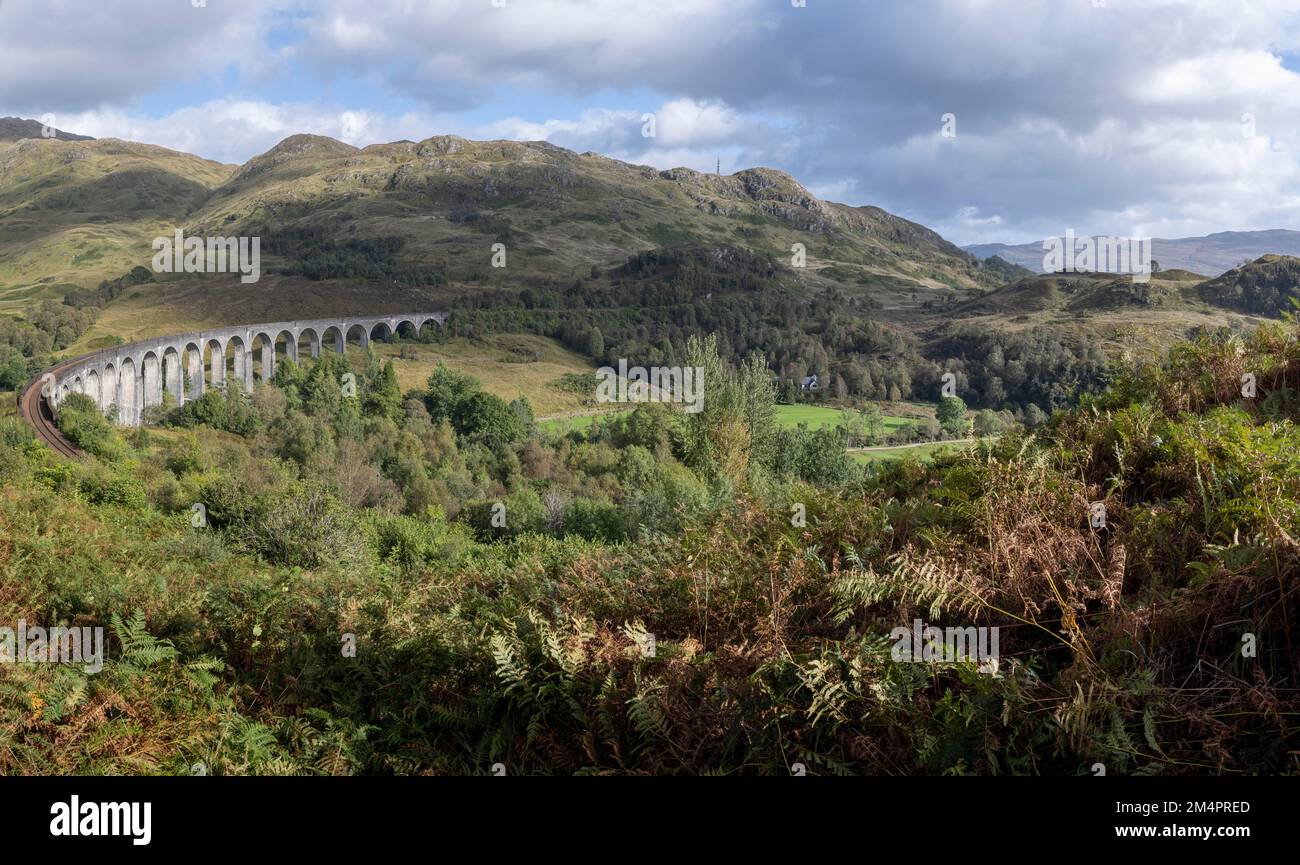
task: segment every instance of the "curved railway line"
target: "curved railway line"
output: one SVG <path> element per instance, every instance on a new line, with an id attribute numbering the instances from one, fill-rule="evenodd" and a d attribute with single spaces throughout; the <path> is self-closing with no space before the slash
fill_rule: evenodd
<path id="1" fill-rule="evenodd" d="M 58 365 L 43 373 L 27 385 L 18 395 L 18 404 L 20 416 L 33 428 L 37 437 L 63 456 L 76 459 L 84 456 L 84 452 L 67 439 L 55 424 L 53 410 L 42 391 L 48 375 L 53 374 L 57 377 L 58 372 L 79 362 L 82 358 L 74 358 Z"/>

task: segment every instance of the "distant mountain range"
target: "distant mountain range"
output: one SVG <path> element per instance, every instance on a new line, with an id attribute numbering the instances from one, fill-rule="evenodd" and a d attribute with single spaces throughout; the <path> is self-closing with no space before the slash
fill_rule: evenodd
<path id="1" fill-rule="evenodd" d="M 1157 238 L 1152 241 L 1152 257 L 1162 269 L 1181 269 L 1211 277 L 1217 277 L 1247 261 L 1271 254 L 1277 255 L 1300 256 L 1300 231 L 1281 229 L 1219 232 L 1205 236 L 1170 239 Z M 982 260 L 997 256 L 1008 262 L 1030 269 L 1037 273 L 1043 272 L 1044 246 L 1039 242 L 1013 245 L 995 243 L 970 245 L 963 248 Z"/>

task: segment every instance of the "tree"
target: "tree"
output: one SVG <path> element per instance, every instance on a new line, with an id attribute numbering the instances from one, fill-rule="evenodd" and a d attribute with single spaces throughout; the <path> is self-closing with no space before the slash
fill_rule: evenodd
<path id="1" fill-rule="evenodd" d="M 122 445 L 113 426 L 101 413 L 91 397 L 75 392 L 66 396 L 60 405 L 58 416 L 58 426 L 70 441 L 90 453 L 108 460 L 115 459 L 121 455 Z"/>
<path id="2" fill-rule="evenodd" d="M 530 402 L 525 394 L 510 402 L 509 407 L 521 420 L 527 433 L 531 434 L 536 425 L 535 415 Z"/>
<path id="3" fill-rule="evenodd" d="M 377 415 L 396 420 L 403 414 L 403 399 L 393 362 L 389 360 L 375 378 L 369 382 L 370 386 L 366 395 L 365 408 L 367 414 Z"/>
<path id="4" fill-rule="evenodd" d="M 874 403 L 867 403 L 860 413 L 861 425 L 867 444 L 872 445 L 878 444 L 883 437 L 885 430 L 885 423 L 884 416 L 879 407 Z"/>
<path id="5" fill-rule="evenodd" d="M 320 414 L 331 417 L 335 416 L 340 409 L 343 400 L 342 387 L 343 376 L 352 370 L 342 355 L 322 352 L 302 379 L 300 386 L 302 407 L 309 414 Z"/>
<path id="6" fill-rule="evenodd" d="M 750 455 L 753 460 L 764 465 L 769 464 L 777 426 L 776 413 L 776 395 L 770 372 L 762 354 L 754 352 L 739 370 L 738 382 L 743 408 L 744 419 L 749 428 Z"/>
<path id="7" fill-rule="evenodd" d="M 696 386 L 703 386 L 706 397 L 702 411 L 687 415 L 683 430 L 683 454 L 685 463 L 705 476 L 716 476 L 718 458 L 710 432 L 724 423 L 723 418 L 734 412 L 735 394 L 730 372 L 718 356 L 716 333 L 703 338 L 693 335 L 688 338 L 685 350 L 685 365 L 701 370 L 701 379 Z"/>
<path id="8" fill-rule="evenodd" d="M 1030 403 L 1025 410 L 1025 425 L 1030 428 L 1034 428 L 1044 423 L 1048 419 L 1046 414 L 1036 404 Z"/>
<path id="9" fill-rule="evenodd" d="M 945 396 L 940 399 L 936 413 L 941 428 L 950 434 L 956 436 L 964 436 L 967 430 L 966 412 L 967 407 L 963 400 L 955 396 Z"/>
<path id="10" fill-rule="evenodd" d="M 605 355 L 606 349 L 604 338 L 600 328 L 593 326 L 589 332 L 587 345 L 588 355 L 597 360 L 603 360 Z"/>
<path id="11" fill-rule="evenodd" d="M 494 395 L 479 391 L 460 403 L 451 421 L 457 433 L 464 436 L 471 441 L 478 442 L 493 450 L 498 450 L 526 437 L 527 433 L 523 420 L 505 401 Z"/>
<path id="12" fill-rule="evenodd" d="M 1002 431 L 1004 426 L 1002 421 L 994 411 L 988 409 L 984 409 L 977 414 L 973 425 L 976 436 L 990 436 L 998 434 Z"/>
<path id="13" fill-rule="evenodd" d="M 0 390 L 16 390 L 26 383 L 28 376 L 28 369 L 26 361 L 18 350 L 9 346 L 0 346 Z"/>
<path id="14" fill-rule="evenodd" d="M 794 405 L 797 401 L 797 391 L 795 383 L 791 378 L 787 377 L 782 380 L 779 402 L 785 405 Z"/>
<path id="15" fill-rule="evenodd" d="M 662 403 L 643 403 L 638 405 L 629 413 L 620 420 L 616 421 L 618 432 L 614 442 L 619 448 L 641 447 L 652 452 L 667 451 L 670 444 L 672 422 L 670 409 Z"/>
<path id="16" fill-rule="evenodd" d="M 860 471 L 846 450 L 846 436 L 842 428 L 827 427 L 810 431 L 804 424 L 794 429 L 785 428 L 777 431 L 777 442 L 772 468 L 777 477 L 794 477 L 823 486 L 832 486 L 845 483 L 860 475 Z"/>
<path id="17" fill-rule="evenodd" d="M 864 368 L 861 381 L 857 391 L 861 395 L 871 397 L 876 395 L 877 389 L 872 376 L 869 370 Z"/>
<path id="18" fill-rule="evenodd" d="M 275 424 L 274 432 L 279 441 L 276 453 L 283 458 L 305 465 L 310 457 L 317 455 L 332 455 L 334 447 L 327 420 L 319 417 L 310 417 L 300 412 L 293 411 Z"/>
<path id="19" fill-rule="evenodd" d="M 776 397 L 769 370 L 762 355 L 754 352 L 737 372 L 720 358 L 716 334 L 703 338 L 692 336 L 688 338 L 685 354 L 685 365 L 701 369 L 702 377 L 697 383 L 705 397 L 701 411 L 686 414 L 682 442 L 685 462 L 706 477 L 727 477 L 738 481 L 751 464 L 766 465 L 771 460 L 776 432 Z"/>
<path id="20" fill-rule="evenodd" d="M 437 424 L 444 419 L 453 420 L 461 405 L 480 390 L 478 382 L 469 375 L 451 370 L 440 362 L 428 379 L 424 401 L 433 424 Z"/>

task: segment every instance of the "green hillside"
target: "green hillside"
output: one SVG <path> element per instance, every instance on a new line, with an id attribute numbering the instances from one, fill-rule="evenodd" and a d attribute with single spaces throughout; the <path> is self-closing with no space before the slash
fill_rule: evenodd
<path id="1" fill-rule="evenodd" d="M 1200 295 L 1211 303 L 1243 312 L 1259 315 L 1272 316 L 1295 309 L 1294 302 L 1300 298 L 1300 258 L 1288 256 L 1268 255 L 1242 265 L 1215 279 L 1203 283 L 1199 288 Z"/>
<path id="2" fill-rule="evenodd" d="M 175 225 L 192 234 L 253 234 L 263 236 L 270 269 L 317 282 L 320 294 L 346 291 L 332 279 L 351 277 L 417 285 L 513 286 L 533 276 L 561 277 L 621 262 L 633 251 L 684 245 L 737 245 L 789 261 L 795 242 L 807 247 L 807 278 L 814 283 L 837 280 L 820 272 L 840 269 L 857 284 L 905 284 L 920 291 L 995 285 L 998 279 L 966 254 L 925 228 L 872 207 L 850 207 L 821 201 L 783 172 L 754 168 L 724 178 L 682 169 L 661 172 L 591 154 L 578 154 L 543 143 L 473 142 L 450 136 L 357 149 L 325 137 L 295 135 L 241 167 L 225 166 L 159 148 L 116 141 L 19 140 L 0 148 L 0 241 L 24 242 L 22 255 L 0 270 L 0 303 L 55 280 L 89 286 L 149 262 L 151 238 Z M 510 261 L 504 272 L 491 268 L 492 243 L 506 243 Z"/>
<path id="3" fill-rule="evenodd" d="M 163 148 L 110 139 L 71 141 L 31 138 L 7 142 L 0 140 L 0 309 L 15 309 L 37 297 L 62 297 L 61 287 L 93 288 L 102 280 L 115 278 L 150 262 L 152 238 L 169 233 L 206 202 L 214 187 L 228 178 L 233 168 Z"/>

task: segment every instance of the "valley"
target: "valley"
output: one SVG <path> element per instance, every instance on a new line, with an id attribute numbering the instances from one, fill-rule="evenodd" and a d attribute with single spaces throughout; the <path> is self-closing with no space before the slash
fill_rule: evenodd
<path id="1" fill-rule="evenodd" d="M 989 837 L 995 820 L 1025 849 L 1138 837 L 1288 839 L 1286 778 L 1300 775 L 1300 377 L 1300 2 L 925 0 L 890 3 L 646 0 L 265 0 L 57 3 L 0 0 L 0 768 L 10 848 L 49 857 L 52 834 L 159 856 L 291 847 L 295 856 L 424 841 L 434 815 L 474 812 L 491 841 L 540 846 L 529 827 L 580 826 L 571 797 L 531 796 L 553 779 L 653 793 L 639 778 L 776 779 L 791 812 L 831 822 L 806 796 L 820 789 L 899 834 Z M 599 798 L 594 824 L 625 830 L 636 796 Z M 942 796 L 1028 777 L 991 809 Z M 281 777 L 241 783 L 237 814 L 221 777 Z M 902 777 L 932 796 L 899 797 Z"/>

